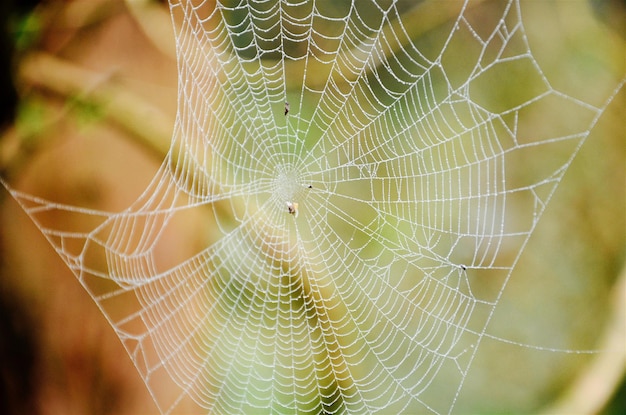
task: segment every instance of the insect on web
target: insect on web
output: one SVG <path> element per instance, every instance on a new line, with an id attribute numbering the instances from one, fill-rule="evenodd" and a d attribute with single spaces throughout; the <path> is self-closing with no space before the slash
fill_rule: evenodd
<path id="1" fill-rule="evenodd" d="M 528 47 L 517 1 L 501 2 L 497 18 L 478 19 L 472 3 L 446 2 L 437 15 L 427 14 L 432 2 L 355 1 L 351 2 L 211 2 L 170 0 L 170 8 L 175 29 L 179 76 L 179 108 L 170 151 L 150 186 L 132 206 L 119 213 L 98 212 L 50 202 L 12 190 L 108 318 L 164 415 L 195 404 L 198 413 L 294 412 L 361 413 L 448 413 L 452 410 L 486 326 L 517 259 L 552 193 L 601 110 L 562 94 L 550 85 Z M 204 249 L 174 266 L 163 266 L 157 253 L 171 222 L 201 207 L 212 230 Z M 534 137 L 519 128 L 522 113 L 562 105 L 572 107 L 582 124 L 571 123 L 547 137 Z M 58 229 L 44 217 L 56 209 L 90 217 L 94 226 L 86 231 Z M 520 160 L 544 150 L 557 149 L 560 156 L 538 161 L 535 170 L 518 175 Z M 511 95 L 495 102 L 484 92 L 496 87 Z M 485 277 L 496 290 L 482 290 Z M 513 75 L 525 73 L 524 85 Z"/>

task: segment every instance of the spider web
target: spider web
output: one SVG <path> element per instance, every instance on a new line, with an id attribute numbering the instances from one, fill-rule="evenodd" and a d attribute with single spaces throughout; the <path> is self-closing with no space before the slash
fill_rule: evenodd
<path id="1" fill-rule="evenodd" d="M 516 261 L 558 184 L 602 110 L 553 89 L 529 49 L 517 1 L 500 2 L 497 16 L 480 16 L 474 3 L 455 2 L 329 1 L 222 2 L 170 0 L 176 35 L 179 77 L 179 107 L 170 151 L 153 181 L 140 198 L 124 212 L 111 213 L 61 205 L 13 190 L 12 194 L 28 212 L 102 310 L 126 348 L 163 414 L 194 406 L 201 413 L 293 412 L 332 413 L 451 413 L 474 356 Z M 206 219 L 205 248 L 176 263 L 169 263 L 159 255 L 170 228 L 198 210 Z M 539 133 L 518 122 L 527 113 L 565 107 L 574 118 Z M 75 229 L 58 229 L 53 218 L 60 211 L 76 216 Z"/>

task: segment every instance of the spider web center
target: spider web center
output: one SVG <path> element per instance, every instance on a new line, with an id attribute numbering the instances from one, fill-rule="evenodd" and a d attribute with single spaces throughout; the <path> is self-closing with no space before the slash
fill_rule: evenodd
<path id="1" fill-rule="evenodd" d="M 299 203 L 303 197 L 304 190 L 306 190 L 308 186 L 303 182 L 302 172 L 292 164 L 288 163 L 280 165 L 276 168 L 272 185 L 272 196 L 278 208 L 287 212 L 288 210 L 288 205 L 291 205 Z"/>

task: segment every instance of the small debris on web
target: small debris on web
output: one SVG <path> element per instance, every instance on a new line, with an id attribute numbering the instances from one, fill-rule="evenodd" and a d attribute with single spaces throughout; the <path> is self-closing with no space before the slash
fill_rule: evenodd
<path id="1" fill-rule="evenodd" d="M 292 202 L 287 202 L 287 205 L 288 213 L 296 217 L 298 216 L 298 203 Z"/>

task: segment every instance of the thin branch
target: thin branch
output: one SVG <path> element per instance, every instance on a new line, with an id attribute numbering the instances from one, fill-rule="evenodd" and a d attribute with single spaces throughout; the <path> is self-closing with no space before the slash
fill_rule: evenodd
<path id="1" fill-rule="evenodd" d="M 582 414 L 599 414 L 612 397 L 626 370 L 626 264 L 612 290 L 611 301 L 611 314 L 603 335 L 598 347 L 600 351 L 594 359 L 589 363 L 578 377 L 560 397 L 541 413 L 545 415 L 553 415 L 573 413 Z"/>
<path id="2" fill-rule="evenodd" d="M 19 76 L 25 83 L 41 87 L 67 98 L 76 97 L 96 105 L 106 117 L 131 134 L 138 143 L 162 159 L 169 149 L 174 121 L 156 107 L 110 78 L 105 79 L 101 73 L 91 71 L 64 60 L 45 53 L 35 53 L 22 60 L 20 67 Z"/>

